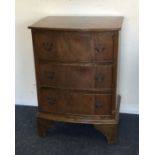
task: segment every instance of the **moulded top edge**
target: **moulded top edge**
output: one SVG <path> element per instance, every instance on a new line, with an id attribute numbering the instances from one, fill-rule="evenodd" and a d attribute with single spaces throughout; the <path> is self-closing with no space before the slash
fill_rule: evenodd
<path id="1" fill-rule="evenodd" d="M 123 20 L 124 17 L 122 16 L 48 16 L 29 26 L 28 28 L 35 29 L 42 29 L 59 30 L 68 30 L 72 31 L 76 30 L 81 31 L 86 31 L 90 30 L 94 31 L 111 30 L 120 30 L 122 26 Z"/>

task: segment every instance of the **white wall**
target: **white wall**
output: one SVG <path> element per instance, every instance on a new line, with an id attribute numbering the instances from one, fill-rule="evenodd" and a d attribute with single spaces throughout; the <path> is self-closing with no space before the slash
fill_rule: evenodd
<path id="1" fill-rule="evenodd" d="M 138 64 L 138 6 L 138 0 L 16 0 L 16 104 L 28 105 L 32 105 L 36 106 L 37 104 L 35 75 L 34 74 L 34 63 L 32 49 L 31 33 L 27 26 L 35 22 L 43 17 L 51 15 L 121 15 L 125 17 L 121 33 L 120 40 L 121 41 L 120 48 L 120 60 L 119 79 L 118 90 L 122 97 L 121 104 L 121 112 L 132 113 L 138 113 L 139 91 L 138 93 L 139 84 L 138 86 L 139 81 Z"/>

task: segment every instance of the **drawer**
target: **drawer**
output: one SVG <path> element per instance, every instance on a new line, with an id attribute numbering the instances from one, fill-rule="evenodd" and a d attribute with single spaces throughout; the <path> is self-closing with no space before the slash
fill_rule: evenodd
<path id="1" fill-rule="evenodd" d="M 95 61 L 100 62 L 104 60 L 112 60 L 113 58 L 113 32 L 97 32 L 99 33 L 94 33 L 93 35 L 94 47 L 93 45 L 94 53 L 94 57 Z"/>
<path id="2" fill-rule="evenodd" d="M 90 32 L 67 32 L 47 31 L 43 31 L 39 30 L 34 32 L 34 45 L 37 55 L 40 60 L 45 60 L 65 62 L 76 62 L 78 61 L 83 62 L 87 62 L 108 60 L 112 60 L 113 58 L 113 32 L 103 32 L 97 33 L 99 32 L 94 33 Z"/>
<path id="3" fill-rule="evenodd" d="M 99 94 L 89 94 L 83 93 L 58 90 L 48 89 L 44 88 L 46 89 L 41 89 L 39 98 L 40 98 L 39 106 L 40 110 L 41 111 L 45 112 L 60 113 L 70 113 L 75 114 L 94 115 L 111 115 L 112 107 L 112 97 L 111 95 Z"/>
<path id="4" fill-rule="evenodd" d="M 62 88 L 81 89 L 112 89 L 112 65 L 103 65 L 87 64 L 83 65 L 77 64 L 58 64 L 50 63 L 48 64 L 40 64 L 39 69 L 39 81 L 40 85 L 55 87 Z"/>

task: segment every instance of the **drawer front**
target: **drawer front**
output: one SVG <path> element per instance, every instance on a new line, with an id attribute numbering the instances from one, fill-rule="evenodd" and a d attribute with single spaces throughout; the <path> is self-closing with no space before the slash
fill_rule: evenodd
<path id="1" fill-rule="evenodd" d="M 105 60 L 112 60 L 113 58 L 113 32 L 97 32 L 99 33 L 94 33 L 93 37 L 94 43 L 94 57 L 95 61 L 99 62 Z"/>
<path id="2" fill-rule="evenodd" d="M 39 70 L 40 75 L 39 76 L 39 81 L 40 85 L 55 87 L 62 88 L 81 89 L 111 89 L 112 87 L 112 65 L 96 65 L 90 64 L 84 65 L 58 64 L 54 64 L 50 63 L 52 64 L 40 64 Z"/>
<path id="3" fill-rule="evenodd" d="M 111 115 L 112 107 L 112 99 L 111 95 L 97 94 L 90 94 L 78 93 L 66 91 L 56 90 L 50 89 L 42 89 L 40 92 L 40 97 L 39 95 L 40 101 L 40 105 L 39 106 L 41 111 L 47 112 L 58 113 L 69 113 L 76 114 L 95 115 Z"/>
<path id="4" fill-rule="evenodd" d="M 36 31 L 34 34 L 35 39 L 34 40 L 34 45 L 37 52 L 37 55 L 39 59 L 43 60 L 47 60 L 61 62 L 79 62 L 77 61 L 84 62 L 101 61 L 105 60 L 109 60 L 113 59 L 113 32 L 92 33 L 88 32 L 66 32 L 46 31 Z"/>

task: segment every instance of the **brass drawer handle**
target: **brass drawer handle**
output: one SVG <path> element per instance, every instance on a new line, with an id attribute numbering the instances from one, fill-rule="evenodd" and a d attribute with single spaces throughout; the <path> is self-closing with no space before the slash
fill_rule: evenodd
<path id="1" fill-rule="evenodd" d="M 43 44 L 42 44 L 44 49 L 47 51 L 51 51 L 53 48 L 53 43 L 49 42 L 43 42 Z"/>
<path id="2" fill-rule="evenodd" d="M 95 104 L 95 108 L 101 108 L 103 106 L 102 102 L 96 101 Z"/>
<path id="3" fill-rule="evenodd" d="M 99 53 L 103 52 L 105 49 L 106 48 L 102 45 L 97 45 L 99 46 L 95 47 L 96 52 Z"/>
<path id="4" fill-rule="evenodd" d="M 47 98 L 47 100 L 48 104 L 52 105 L 56 103 L 56 98 Z"/>

